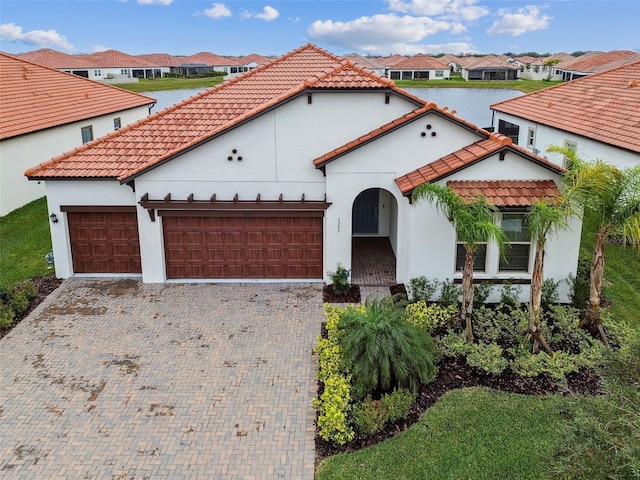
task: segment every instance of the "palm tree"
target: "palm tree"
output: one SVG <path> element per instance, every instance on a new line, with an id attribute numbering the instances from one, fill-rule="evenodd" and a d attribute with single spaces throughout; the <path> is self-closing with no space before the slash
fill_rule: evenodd
<path id="1" fill-rule="evenodd" d="M 527 226 L 530 237 L 535 244 L 535 250 L 534 263 L 530 291 L 528 330 L 525 337 L 526 341 L 533 340 L 533 352 L 536 353 L 538 348 L 538 342 L 542 344 L 546 352 L 552 355 L 554 354 L 539 330 L 542 299 L 544 256 L 547 237 L 551 232 L 567 227 L 567 217 L 570 213 L 568 207 L 569 203 L 563 198 L 555 204 L 550 204 L 543 200 L 536 201 L 527 215 Z"/>
<path id="2" fill-rule="evenodd" d="M 455 229 L 458 241 L 464 244 L 465 250 L 465 260 L 462 277 L 462 285 L 463 295 L 460 316 L 464 321 L 467 341 L 472 342 L 474 338 L 472 326 L 473 300 L 474 293 L 473 278 L 473 272 L 475 256 L 478 248 L 491 240 L 495 240 L 502 251 L 507 241 L 506 236 L 502 229 L 495 223 L 496 208 L 488 203 L 484 197 L 480 196 L 472 202 L 467 203 L 450 188 L 439 184 L 425 184 L 416 188 L 411 197 L 415 202 L 425 199 L 434 204 L 452 223 Z"/>
<path id="3" fill-rule="evenodd" d="M 600 303 L 605 263 L 605 244 L 609 237 L 618 236 L 622 239 L 623 245 L 629 244 L 640 250 L 640 166 L 620 170 L 599 160 L 589 163 L 578 157 L 574 152 L 567 149 L 553 146 L 547 150 L 563 154 L 567 160 L 568 178 L 574 178 L 573 184 L 580 183 L 576 179 L 587 179 L 586 184 L 587 188 L 581 188 L 579 193 L 574 196 L 581 204 L 589 218 L 594 220 L 596 229 L 594 247 L 591 264 L 589 306 L 586 318 L 581 322 L 582 326 L 598 332 L 603 342 L 608 344 L 603 328 L 600 313 Z"/>

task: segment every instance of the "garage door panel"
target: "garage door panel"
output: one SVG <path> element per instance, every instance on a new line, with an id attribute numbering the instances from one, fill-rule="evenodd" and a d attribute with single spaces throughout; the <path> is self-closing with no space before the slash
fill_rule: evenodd
<path id="1" fill-rule="evenodd" d="M 170 216 L 163 217 L 163 224 L 168 278 L 322 278 L 322 217 L 265 217 L 248 215 L 243 217 L 213 216 L 176 217 Z M 201 243 L 197 248 L 203 250 L 202 261 L 205 267 L 202 271 L 176 269 L 174 264 L 186 262 L 171 252 L 186 247 L 187 236 L 196 232 L 202 232 Z"/>
<path id="2" fill-rule="evenodd" d="M 141 266 L 137 219 L 135 211 L 127 212 L 109 212 L 67 211 L 67 217 L 74 273 L 141 273 Z"/>

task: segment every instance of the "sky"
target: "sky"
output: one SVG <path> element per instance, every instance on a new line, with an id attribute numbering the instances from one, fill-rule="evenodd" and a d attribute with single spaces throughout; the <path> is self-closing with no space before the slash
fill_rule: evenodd
<path id="1" fill-rule="evenodd" d="M 508 0 L 333 0 L 329 1 L 295 0 L 282 1 L 121 0 L 0 0 L 0 51 L 16 54 L 48 48 L 71 54 L 94 52 L 113 49 L 129 54 L 166 53 L 173 55 L 189 55 L 204 51 L 224 55 L 240 56 L 255 53 L 267 56 L 284 54 L 309 42 L 338 55 L 353 53 L 373 56 L 451 53 L 455 54 L 523 52 L 551 53 L 587 51 L 633 50 L 640 53 L 640 0 Z"/>

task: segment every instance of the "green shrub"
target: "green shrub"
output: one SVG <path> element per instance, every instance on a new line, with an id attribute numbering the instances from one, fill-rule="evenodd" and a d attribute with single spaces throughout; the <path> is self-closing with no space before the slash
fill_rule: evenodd
<path id="1" fill-rule="evenodd" d="M 339 326 L 343 336 L 341 340 L 343 358 L 348 369 L 352 373 L 356 388 L 356 392 L 364 397 L 367 393 L 380 392 L 389 392 L 396 388 L 406 388 L 412 391 L 416 391 L 434 378 L 435 368 L 432 359 L 432 349 L 433 345 L 427 332 L 421 330 L 408 321 L 404 309 L 398 308 L 388 299 L 366 300 L 364 311 L 359 312 L 354 309 L 345 311 L 340 321 Z"/>
<path id="2" fill-rule="evenodd" d="M 426 277 L 422 276 L 421 277 L 411 278 L 409 284 L 409 301 L 413 303 L 420 301 L 429 302 L 437 290 L 440 282 L 436 280 L 428 280 Z"/>
<path id="3" fill-rule="evenodd" d="M 474 285 L 473 302 L 473 308 L 477 309 L 484 306 L 492 291 L 493 285 L 489 283 L 480 283 Z"/>
<path id="4" fill-rule="evenodd" d="M 343 296 L 348 294 L 350 290 L 350 284 L 349 279 L 350 275 L 350 271 L 339 262 L 335 272 L 327 272 L 327 273 L 331 280 L 334 290 L 337 295 Z"/>
<path id="5" fill-rule="evenodd" d="M 13 309 L 2 301 L 0 304 L 0 328 L 7 328 L 11 326 L 15 317 L 15 313 Z"/>
<path id="6" fill-rule="evenodd" d="M 386 424 L 395 422 L 407 417 L 416 398 L 416 394 L 406 390 L 400 389 L 383 395 L 380 400 L 373 400 L 369 394 L 365 400 L 354 409 L 354 424 L 359 434 L 364 437 L 372 435 L 381 431 Z"/>
<path id="7" fill-rule="evenodd" d="M 552 279 L 547 279 L 543 282 L 541 302 L 541 307 L 544 312 L 548 311 L 551 306 L 559 303 L 559 297 L 558 288 L 561 282 L 557 282 Z"/>
<path id="8" fill-rule="evenodd" d="M 481 343 L 475 343 L 470 345 L 469 351 L 466 357 L 467 364 L 480 369 L 488 373 L 497 375 L 501 373 L 507 368 L 508 364 L 507 359 L 503 357 L 503 349 L 498 345 L 494 343 L 487 344 Z"/>
<path id="9" fill-rule="evenodd" d="M 354 439 L 355 433 L 350 425 L 349 418 L 351 407 L 350 382 L 350 378 L 337 375 L 327 378 L 324 382 L 324 390 L 320 397 L 313 400 L 314 407 L 318 410 L 318 418 L 317 422 L 318 430 L 318 435 L 325 440 L 334 442 L 340 445 L 342 445 Z"/>
<path id="10" fill-rule="evenodd" d="M 454 280 L 447 279 L 441 283 L 440 296 L 438 303 L 444 306 L 452 306 L 459 307 L 461 300 L 462 290 L 461 286 L 455 284 Z"/>
<path id="11" fill-rule="evenodd" d="M 449 324 L 457 316 L 457 309 L 453 306 L 444 307 L 437 304 L 428 305 L 423 299 L 417 302 L 407 305 L 406 310 L 408 316 L 408 320 L 414 325 L 421 329 L 426 331 L 432 335 L 436 330 Z"/>
<path id="12" fill-rule="evenodd" d="M 501 288 L 501 293 L 500 304 L 512 307 L 517 307 L 521 305 L 519 298 L 523 288 L 519 285 L 515 285 L 510 282 L 504 282 Z"/>
<path id="13" fill-rule="evenodd" d="M 502 345 L 513 345 L 519 343 L 522 337 L 521 332 L 526 329 L 528 318 L 527 312 L 522 309 L 507 305 L 503 305 L 502 308 L 496 309 L 497 308 L 481 307 L 473 311 L 475 316 L 474 322 L 476 337 L 479 342 L 490 343 L 498 343 Z"/>

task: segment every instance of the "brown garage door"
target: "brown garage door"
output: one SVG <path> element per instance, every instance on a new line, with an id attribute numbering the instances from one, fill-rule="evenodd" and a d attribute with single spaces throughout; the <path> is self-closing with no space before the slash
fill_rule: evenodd
<path id="1" fill-rule="evenodd" d="M 79 273 L 141 273 L 141 266 L 137 219 L 135 211 L 103 212 L 81 212 L 67 211 L 67 215 L 74 272 Z"/>
<path id="2" fill-rule="evenodd" d="M 322 278 L 322 217 L 286 216 L 249 216 L 245 217 L 223 216 L 198 216 L 180 217 L 168 216 L 163 218 L 167 278 L 312 278 L 317 279 Z"/>

